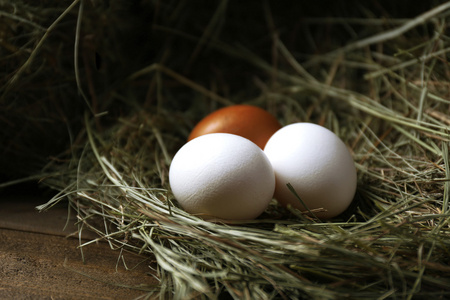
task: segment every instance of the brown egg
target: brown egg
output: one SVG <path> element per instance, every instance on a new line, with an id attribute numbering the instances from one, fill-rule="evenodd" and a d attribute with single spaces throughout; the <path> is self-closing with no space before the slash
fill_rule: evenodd
<path id="1" fill-rule="evenodd" d="M 234 105 L 220 109 L 208 115 L 197 124 L 189 135 L 188 140 L 189 141 L 199 136 L 211 133 L 229 133 L 241 136 L 250 140 L 263 149 L 268 140 L 277 130 L 281 128 L 281 125 L 275 117 L 265 110 L 256 106 L 246 105 Z"/>

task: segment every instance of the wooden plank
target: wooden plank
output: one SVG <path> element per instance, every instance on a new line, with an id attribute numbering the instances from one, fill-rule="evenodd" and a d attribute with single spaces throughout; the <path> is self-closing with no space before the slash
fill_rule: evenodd
<path id="1" fill-rule="evenodd" d="M 63 205 L 58 205 L 47 211 L 39 212 L 35 206 L 45 203 L 46 199 L 38 197 L 14 195 L 1 200 L 0 219 L 0 228 L 18 230 L 30 232 L 50 234 L 54 235 L 67 236 L 75 233 L 77 228 L 74 226 L 76 219 L 74 215 L 69 216 L 67 207 Z"/>
<path id="2" fill-rule="evenodd" d="M 78 248 L 79 243 L 78 239 L 65 237 L 70 233 L 74 231 L 73 227 L 63 230 L 67 217 L 67 209 L 62 207 L 43 213 L 39 213 L 33 208 L 40 202 L 10 198 L 8 202 L 2 199 L 0 213 L 0 299 L 132 299 L 149 293 L 143 289 L 157 286 L 158 282 L 152 274 L 154 263 L 147 258 L 131 253 L 123 253 L 111 250 L 107 243 L 98 243 L 83 247 L 84 263 Z"/>

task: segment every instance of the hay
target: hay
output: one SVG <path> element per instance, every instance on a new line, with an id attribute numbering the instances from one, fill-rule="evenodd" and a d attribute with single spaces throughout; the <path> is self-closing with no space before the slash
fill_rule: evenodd
<path id="1" fill-rule="evenodd" d="M 121 88 L 108 95 L 132 108 L 121 114 L 93 115 L 91 111 L 84 115 L 84 126 L 72 143 L 70 154 L 51 161 L 43 170 L 44 184 L 58 191 L 54 198 L 38 208 L 44 210 L 66 199 L 78 219 L 79 230 L 93 230 L 114 249 L 134 251 L 155 258 L 160 287 L 149 287 L 149 296 L 158 295 L 163 298 L 216 298 L 228 296 L 237 299 L 408 299 L 429 297 L 448 298 L 450 243 L 448 129 L 450 125 L 449 110 L 448 60 L 449 42 L 446 32 L 450 3 L 444 3 L 403 18 L 377 18 L 367 7 L 356 6 L 368 19 L 352 16 L 305 18 L 301 24 L 306 44 L 301 49 L 278 26 L 277 9 L 265 2 L 260 12 L 265 21 L 270 51 L 262 50 L 255 44 L 230 43 L 228 34 L 218 34 L 225 23 L 225 11 L 234 9 L 229 2 L 223 1 L 209 14 L 196 13 L 206 21 L 200 35 L 174 23 L 159 24 L 155 18 L 154 33 L 168 37 L 159 60 L 121 74 Z M 171 158 L 184 143 L 190 130 L 208 111 L 232 103 L 249 103 L 268 109 L 284 124 L 300 121 L 319 123 L 335 132 L 351 149 L 358 172 L 358 189 L 353 205 L 339 217 L 327 222 L 319 222 L 296 210 L 280 208 L 275 201 L 259 219 L 247 222 L 207 222 L 180 209 L 170 191 L 167 177 Z M 181 64 L 172 53 L 180 44 L 187 45 L 188 58 Z M 243 84 L 232 80 L 234 73 L 242 79 L 242 72 L 252 77 Z M 187 2 L 181 1 L 172 14 L 186 7 Z M 231 25 L 240 28 L 239 18 L 232 19 Z M 94 114 L 105 111 L 92 104 Z M 94 241 L 80 243 L 80 249 L 90 244 Z"/>
<path id="2" fill-rule="evenodd" d="M 73 71 L 66 65 L 73 59 L 72 48 L 68 49 L 68 43 L 72 43 L 74 36 L 69 34 L 64 35 L 59 32 L 55 34 L 55 27 L 62 31 L 71 26 L 70 18 L 64 12 L 64 6 L 56 4 L 50 7 L 38 7 L 18 1 L 11 3 L 7 1 L 0 1 L 0 126 L 2 130 L 0 136 L 0 180 L 15 179 L 40 171 L 46 162 L 46 156 L 60 152 L 67 146 L 62 141 L 62 137 L 68 136 L 68 127 L 74 125 L 73 117 L 69 112 L 75 113 L 82 110 L 72 97 L 76 92 L 69 93 Z"/>

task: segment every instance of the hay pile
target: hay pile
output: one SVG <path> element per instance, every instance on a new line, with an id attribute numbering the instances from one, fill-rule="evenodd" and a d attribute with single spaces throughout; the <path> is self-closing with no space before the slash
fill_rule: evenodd
<path id="1" fill-rule="evenodd" d="M 253 3 L 252 18 L 245 10 L 250 8 L 224 1 L 197 8 L 184 0 L 176 4 L 146 3 L 152 14 L 143 13 L 141 21 L 151 15 L 151 43 L 142 45 L 152 53 L 113 75 L 115 56 L 122 46 L 120 39 L 94 40 L 98 43 L 116 42 L 115 47 L 96 45 L 94 49 L 114 49 L 98 54 L 95 62 L 75 63 L 70 94 L 74 95 L 83 90 L 86 112 L 77 116 L 84 124 L 71 140 L 70 151 L 50 161 L 41 172 L 45 184 L 59 193 L 39 209 L 47 209 L 64 199 L 78 218 L 79 230 L 93 230 L 114 248 L 138 252 L 155 258 L 160 286 L 144 288 L 149 295 L 159 295 L 164 298 L 215 298 L 231 296 L 236 299 L 408 299 L 430 297 L 449 298 L 450 245 L 449 208 L 450 169 L 448 153 L 450 117 L 448 52 L 450 40 L 446 34 L 450 3 L 433 2 L 413 7 L 404 3 L 388 4 L 378 1 L 366 6 L 349 2 L 345 9 L 336 4 L 322 13 L 314 4 L 293 6 L 285 17 L 286 7 L 278 7 L 271 2 Z M 303 121 L 318 123 L 334 131 L 351 149 L 358 172 L 358 189 L 354 203 L 345 213 L 329 222 L 318 222 L 293 209 L 283 209 L 273 202 L 265 213 L 255 221 L 214 223 L 204 221 L 181 210 L 171 194 L 167 178 L 171 158 L 184 143 L 191 128 L 208 112 L 231 103 L 249 103 L 265 108 L 278 117 L 282 124 Z M 86 32 L 74 30 L 74 40 L 87 39 L 92 31 L 95 13 L 106 18 L 105 7 L 93 0 L 94 9 L 88 13 L 75 1 L 77 10 L 70 10 L 75 25 L 84 24 Z M 108 71 L 103 75 L 87 76 L 100 60 Z M 302 18 L 295 18 L 296 8 L 303 9 Z"/>

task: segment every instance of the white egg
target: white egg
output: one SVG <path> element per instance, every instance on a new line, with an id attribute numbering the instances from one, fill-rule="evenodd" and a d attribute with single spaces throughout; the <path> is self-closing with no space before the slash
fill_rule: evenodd
<path id="1" fill-rule="evenodd" d="M 273 196 L 275 185 L 275 176 L 271 165 L 265 154 L 256 144 L 245 138 L 236 135 L 224 133 L 211 133 L 196 138 L 188 142 L 177 152 L 172 161 L 169 172 L 169 181 L 173 194 L 184 210 L 190 213 L 199 215 L 206 219 L 214 219 L 243 220 L 256 218 L 266 209 Z"/>
<path id="2" fill-rule="evenodd" d="M 319 212 L 315 214 L 318 218 L 326 219 L 334 217 L 346 210 L 354 198 L 357 184 L 356 168 L 351 154 L 341 139 L 331 131 L 321 126 L 310 123 L 295 123 L 286 126 L 277 131 L 268 141 L 264 150 L 272 165 L 275 172 L 276 180 L 275 198 L 283 205 L 290 205 L 303 211 L 324 208 L 326 212 Z M 288 183 L 293 186 L 301 201 L 287 187 Z M 301 200 L 306 204 L 307 208 L 302 205 Z"/>

